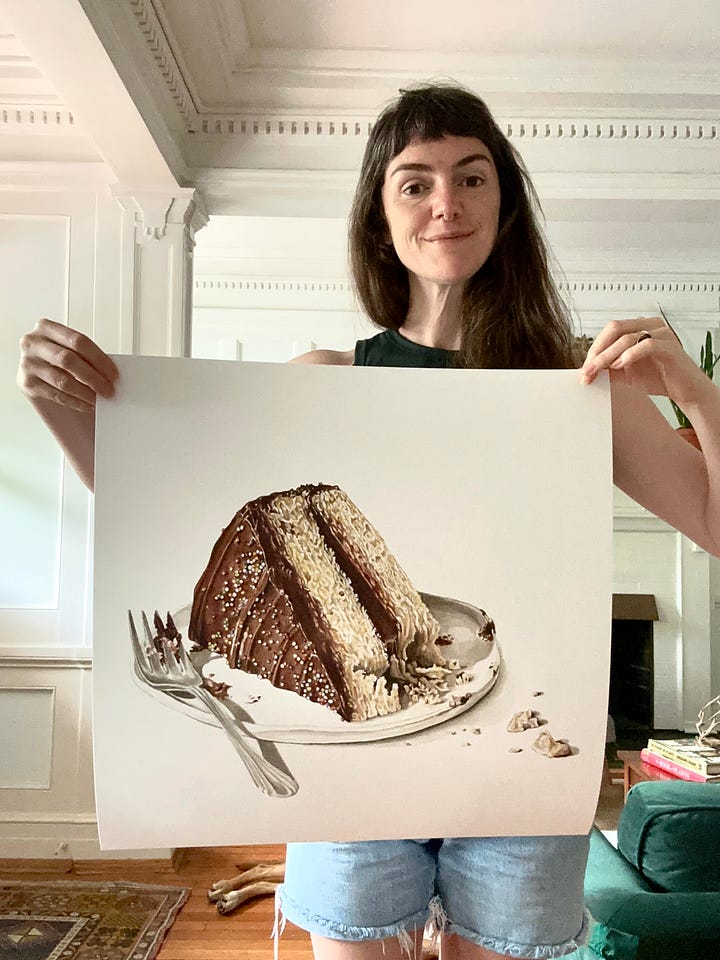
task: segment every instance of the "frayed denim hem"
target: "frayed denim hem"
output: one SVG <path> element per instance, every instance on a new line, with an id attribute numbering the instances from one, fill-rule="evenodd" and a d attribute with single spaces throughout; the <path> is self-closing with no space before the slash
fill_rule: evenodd
<path id="1" fill-rule="evenodd" d="M 311 914 L 288 898 L 280 888 L 276 892 L 276 920 L 273 932 L 277 949 L 277 937 L 281 935 L 286 919 L 307 932 L 334 939 L 353 942 L 380 940 L 396 937 L 409 957 L 412 952 L 412 943 L 410 933 L 424 926 L 432 911 L 429 907 L 403 918 L 392 924 L 375 927 L 366 927 L 332 922 L 321 916 Z"/>
<path id="2" fill-rule="evenodd" d="M 577 935 L 571 939 L 558 944 L 543 945 L 525 944 L 503 940 L 499 938 L 483 936 L 449 921 L 444 931 L 447 934 L 455 934 L 471 942 L 501 954 L 520 960 L 552 960 L 572 954 L 580 948 L 589 942 L 593 921 L 589 913 L 585 910 L 581 929 Z"/>

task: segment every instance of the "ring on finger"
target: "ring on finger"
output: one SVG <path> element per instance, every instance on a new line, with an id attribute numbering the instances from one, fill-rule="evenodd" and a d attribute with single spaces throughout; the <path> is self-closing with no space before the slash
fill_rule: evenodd
<path id="1" fill-rule="evenodd" d="M 637 337 L 636 344 L 640 344 L 642 342 L 647 339 L 651 339 L 652 337 L 651 333 L 645 330 L 640 331 Z"/>

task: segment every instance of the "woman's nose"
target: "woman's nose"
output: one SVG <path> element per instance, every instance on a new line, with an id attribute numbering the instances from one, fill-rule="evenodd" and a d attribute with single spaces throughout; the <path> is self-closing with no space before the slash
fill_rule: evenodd
<path id="1" fill-rule="evenodd" d="M 433 218 L 449 221 L 454 219 L 460 214 L 460 201 L 459 196 L 453 185 L 441 185 L 436 189 L 433 201 Z"/>

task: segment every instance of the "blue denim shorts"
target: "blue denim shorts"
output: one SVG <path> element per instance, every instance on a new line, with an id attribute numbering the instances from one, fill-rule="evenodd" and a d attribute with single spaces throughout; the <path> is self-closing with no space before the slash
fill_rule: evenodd
<path id="1" fill-rule="evenodd" d="M 588 939 L 588 924 L 583 905 L 583 883 L 589 844 L 587 835 L 555 837 L 506 837 L 293 844 L 288 844 L 285 881 L 278 893 L 278 907 L 284 917 L 306 931 L 334 939 L 350 941 L 376 940 L 396 936 L 407 943 L 408 932 L 424 926 L 429 919 L 439 921 L 445 933 L 454 934 L 499 953 L 519 958 L 553 958 L 569 955 Z"/>

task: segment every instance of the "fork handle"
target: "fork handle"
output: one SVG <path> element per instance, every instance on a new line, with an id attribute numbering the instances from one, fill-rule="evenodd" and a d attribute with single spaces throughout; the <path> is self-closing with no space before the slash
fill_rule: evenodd
<path id="1" fill-rule="evenodd" d="M 292 775 L 285 773 L 264 757 L 249 747 L 248 738 L 241 733 L 234 719 L 229 717 L 225 709 L 212 694 L 202 688 L 195 688 L 194 692 L 212 714 L 216 717 L 243 761 L 255 785 L 266 795 L 272 797 L 291 797 L 299 791 L 299 785 Z"/>

